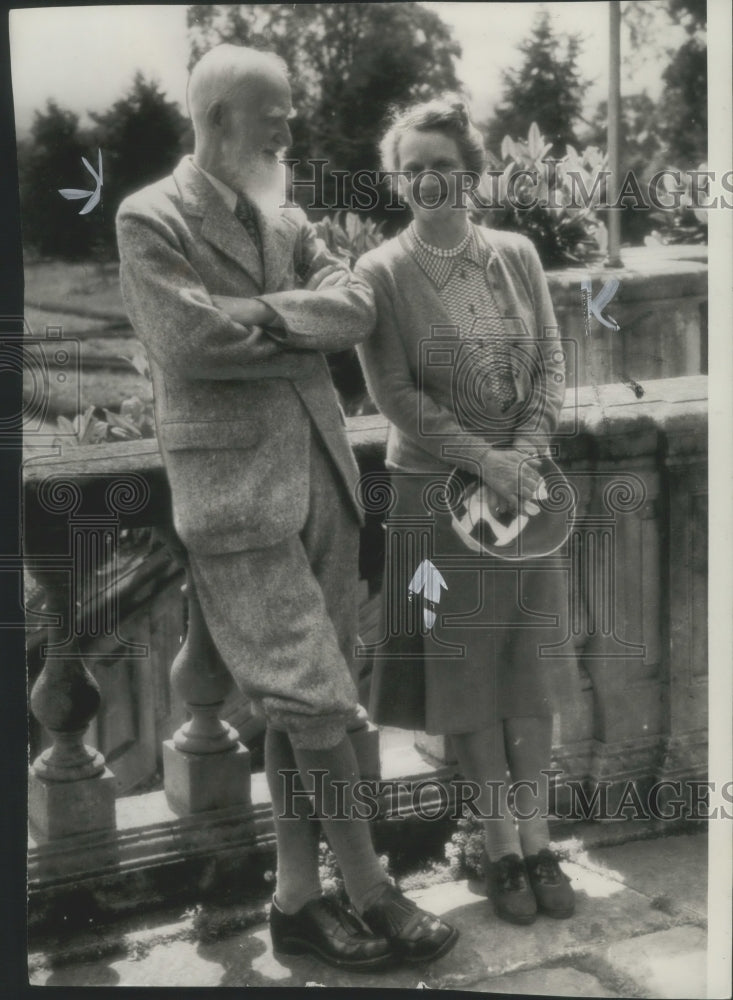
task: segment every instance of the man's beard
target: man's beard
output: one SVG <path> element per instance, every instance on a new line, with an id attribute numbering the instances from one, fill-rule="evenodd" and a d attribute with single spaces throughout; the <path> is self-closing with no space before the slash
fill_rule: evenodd
<path id="1" fill-rule="evenodd" d="M 265 216 L 276 216 L 285 205 L 288 199 L 289 181 L 289 168 L 279 160 L 274 162 L 267 156 L 253 158 L 247 165 L 246 173 L 242 180 L 242 186 L 244 192 Z"/>

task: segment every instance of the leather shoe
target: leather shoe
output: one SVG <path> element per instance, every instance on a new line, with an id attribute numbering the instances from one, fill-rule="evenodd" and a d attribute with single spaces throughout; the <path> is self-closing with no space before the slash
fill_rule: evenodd
<path id="1" fill-rule="evenodd" d="M 526 858 L 525 862 L 531 886 L 537 902 L 538 909 L 546 915 L 558 919 L 568 918 L 573 915 L 575 907 L 575 898 L 569 877 L 561 871 L 556 854 L 547 848 L 545 848 L 536 854 Z"/>
<path id="2" fill-rule="evenodd" d="M 529 884 L 524 861 L 516 853 L 503 856 L 496 862 L 489 862 L 487 884 L 488 896 L 493 902 L 495 913 L 502 919 L 516 924 L 527 925 L 535 921 L 537 914 L 537 903 L 532 889 Z"/>
<path id="3" fill-rule="evenodd" d="M 435 916 L 422 910 L 393 885 L 387 884 L 378 900 L 363 912 L 363 920 L 375 933 L 387 939 L 397 956 L 406 961 L 415 963 L 434 960 L 448 952 L 455 944 L 459 935 L 458 931 Z"/>
<path id="4" fill-rule="evenodd" d="M 372 935 L 349 911 L 332 899 L 323 897 L 310 901 L 293 915 L 282 913 L 274 899 L 270 910 L 269 923 L 274 952 L 286 955 L 314 954 L 332 966 L 357 972 L 372 972 L 394 964 L 394 957 L 389 944 L 385 938 Z"/>

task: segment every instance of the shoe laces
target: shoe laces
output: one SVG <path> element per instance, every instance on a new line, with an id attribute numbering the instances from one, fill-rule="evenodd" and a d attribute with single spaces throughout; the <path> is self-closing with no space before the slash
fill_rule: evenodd
<path id="1" fill-rule="evenodd" d="M 352 911 L 341 905 L 332 898 L 325 896 L 320 899 L 321 906 L 335 918 L 344 930 L 351 934 L 365 932 L 360 922 Z"/>
<path id="2" fill-rule="evenodd" d="M 520 891 L 526 887 L 525 869 L 524 865 L 518 855 L 508 855 L 496 862 L 495 870 L 497 883 L 502 891 Z"/>
<path id="3" fill-rule="evenodd" d="M 379 922 L 389 938 L 399 936 L 409 939 L 415 938 L 429 931 L 434 931 L 440 924 L 439 918 L 420 909 L 415 902 L 407 897 L 395 886 L 388 883 L 381 898 L 374 906 L 379 911 Z"/>
<path id="4" fill-rule="evenodd" d="M 539 851 L 534 860 L 533 866 L 535 875 L 538 880 L 550 884 L 556 884 L 563 879 L 563 874 L 559 866 L 558 860 L 553 853 L 547 850 Z"/>

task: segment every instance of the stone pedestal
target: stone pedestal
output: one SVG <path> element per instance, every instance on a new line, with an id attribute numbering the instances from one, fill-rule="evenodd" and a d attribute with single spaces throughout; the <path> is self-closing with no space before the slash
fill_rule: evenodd
<path id="1" fill-rule="evenodd" d="M 165 794 L 171 809 L 180 815 L 184 815 L 232 806 L 248 804 L 250 800 L 250 755 L 248 750 L 238 742 L 232 749 L 212 754 L 196 754 L 177 749 L 172 739 L 163 742 L 163 761 L 165 777 Z"/>
<path id="2" fill-rule="evenodd" d="M 373 723 L 366 721 L 364 725 L 357 729 L 348 731 L 355 753 L 359 767 L 360 777 L 366 779 L 380 779 L 381 773 L 379 730 Z"/>
<path id="3" fill-rule="evenodd" d="M 179 814 L 199 813 L 204 811 L 248 804 L 251 799 L 251 772 L 249 751 L 240 743 L 237 731 L 219 717 L 226 697 L 233 687 L 233 680 L 219 657 L 209 633 L 187 567 L 188 628 L 185 640 L 172 666 L 171 681 L 173 688 L 182 699 L 190 717 L 163 746 L 164 783 L 166 796 L 171 809 Z"/>
<path id="4" fill-rule="evenodd" d="M 457 763 L 457 758 L 454 752 L 449 736 L 434 736 L 418 731 L 415 735 L 414 742 L 416 749 L 433 763 L 440 765 L 444 765 Z"/>
<path id="5" fill-rule="evenodd" d="M 102 773 L 94 777 L 75 781 L 52 781 L 42 778 L 31 768 L 29 775 L 28 800 L 29 820 L 33 834 L 38 840 L 45 841 L 77 834 L 115 828 L 115 779 L 111 771 L 105 767 Z"/>

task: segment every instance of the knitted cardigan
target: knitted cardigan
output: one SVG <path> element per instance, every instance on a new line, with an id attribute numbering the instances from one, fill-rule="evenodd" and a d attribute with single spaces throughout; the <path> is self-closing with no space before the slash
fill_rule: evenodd
<path id="1" fill-rule="evenodd" d="M 442 472 L 448 463 L 474 471 L 497 439 L 544 450 L 556 427 L 565 391 L 565 357 L 545 276 L 534 245 L 523 235 L 475 226 L 478 238 L 490 248 L 485 276 L 503 318 L 511 346 L 517 402 L 504 413 L 501 435 L 466 425 L 461 379 L 456 377 L 461 336 L 448 317 L 436 289 L 411 255 L 404 236 L 395 237 L 359 258 L 354 272 L 367 280 L 374 291 L 378 321 L 372 334 L 357 348 L 371 396 L 390 423 L 386 460 L 390 467 Z"/>

